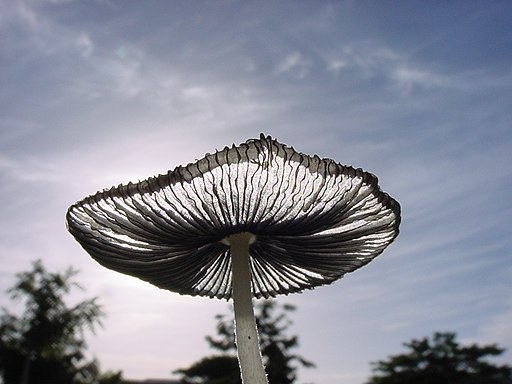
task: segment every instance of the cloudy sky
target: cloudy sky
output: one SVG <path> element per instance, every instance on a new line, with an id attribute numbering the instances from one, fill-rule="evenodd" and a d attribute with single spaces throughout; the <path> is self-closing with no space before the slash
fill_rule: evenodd
<path id="1" fill-rule="evenodd" d="M 102 329 L 88 337 L 91 352 L 100 359 L 103 369 L 122 370 L 127 378 L 166 377 L 210 352 L 203 336 L 215 333 L 214 314 L 230 311 L 227 301 L 183 297 L 102 268 L 87 255 L 66 231 L 64 217 L 69 204 L 106 187 L 147 178 L 202 157 L 206 153 L 266 133 L 303 152 L 361 167 L 379 176 L 381 188 L 401 202 L 403 214 L 401 235 L 376 261 L 330 286 L 278 299 L 298 306 L 291 331 L 300 335 L 300 353 L 317 364 L 317 369 L 301 370 L 299 383 L 360 384 L 371 374 L 370 362 L 404 350 L 401 343 L 440 331 L 456 331 L 461 342 L 498 343 L 509 350 L 502 361 L 512 363 L 512 231 L 512 170 L 512 50 L 511 3 L 506 1 L 355 2 L 305 1 L 301 2 L 169 1 L 20 1 L 0 0 L 0 291 L 13 285 L 15 272 L 30 269 L 30 262 L 40 257 L 49 270 L 61 270 L 73 265 L 87 291 L 74 299 L 97 296 L 108 316 Z M 2 292 L 0 305 L 11 305 Z"/>

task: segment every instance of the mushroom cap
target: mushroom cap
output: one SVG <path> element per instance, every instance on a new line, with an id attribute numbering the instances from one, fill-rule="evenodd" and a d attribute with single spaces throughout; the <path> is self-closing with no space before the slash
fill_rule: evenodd
<path id="1" fill-rule="evenodd" d="M 232 234 L 248 232 L 256 235 L 256 241 L 249 248 L 252 292 L 256 298 L 292 293 L 331 283 L 366 264 L 382 252 L 398 236 L 400 219 L 400 204 L 379 189 L 377 177 L 370 173 L 315 156 L 305 155 L 262 134 L 259 139 L 252 139 L 238 146 L 226 147 L 195 162 L 137 183 L 130 183 L 99 192 L 72 205 L 67 212 L 68 230 L 91 256 L 103 266 L 147 281 L 163 289 L 185 294 L 229 299 L 231 295 L 231 259 L 230 248 L 223 239 Z"/>

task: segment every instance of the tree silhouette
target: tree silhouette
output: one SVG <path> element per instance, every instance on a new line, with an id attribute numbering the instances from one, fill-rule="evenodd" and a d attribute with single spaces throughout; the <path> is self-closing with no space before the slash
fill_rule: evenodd
<path id="1" fill-rule="evenodd" d="M 101 377 L 98 364 L 95 360 L 87 361 L 84 355 L 86 344 L 84 340 L 84 329 L 94 330 L 96 325 L 100 325 L 100 319 L 104 314 L 94 298 L 80 302 L 70 307 L 63 298 L 71 289 L 80 287 L 73 279 L 77 272 L 70 267 L 63 273 L 47 273 L 40 260 L 33 263 L 31 271 L 17 274 L 17 283 L 7 291 L 12 300 L 23 300 L 25 307 L 24 311 L 19 317 L 3 308 L 0 320 L 0 373 L 4 384 L 83 384 L 107 382 L 120 377 L 120 373 L 106 375 Z"/>
<path id="2" fill-rule="evenodd" d="M 506 365 L 500 366 L 490 363 L 486 358 L 501 355 L 504 350 L 494 345 L 479 346 L 475 344 L 468 346 L 461 346 L 456 342 L 454 333 L 434 333 L 432 340 L 425 338 L 403 344 L 409 349 L 408 353 L 391 356 L 386 360 L 374 363 L 374 376 L 370 378 L 367 384 L 437 384 L 441 383 L 458 384 L 512 384 L 512 368 Z"/>
<path id="3" fill-rule="evenodd" d="M 297 364 L 307 367 L 314 367 L 313 363 L 296 354 L 289 351 L 298 346 L 298 336 L 287 336 L 286 332 L 291 324 L 287 314 L 295 310 L 295 306 L 287 304 L 279 306 L 272 300 L 266 300 L 257 304 L 255 308 L 256 319 L 259 332 L 259 339 L 267 376 L 270 384 L 290 384 L 295 383 Z M 188 368 L 176 370 L 174 373 L 182 374 L 181 383 L 220 384 L 240 384 L 241 382 L 236 353 L 233 319 L 229 316 L 223 315 L 217 315 L 217 337 L 207 336 L 206 340 L 212 348 L 222 352 L 222 354 L 204 358 L 193 364 Z"/>

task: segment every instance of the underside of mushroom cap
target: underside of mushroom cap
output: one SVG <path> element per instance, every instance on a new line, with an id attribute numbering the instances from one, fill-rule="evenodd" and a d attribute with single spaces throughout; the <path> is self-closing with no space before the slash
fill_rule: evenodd
<path id="1" fill-rule="evenodd" d="M 200 160 L 138 183 L 130 183 L 99 192 L 71 206 L 67 213 L 68 230 L 92 257 L 106 267 L 147 281 L 159 287 L 183 294 L 230 299 L 231 295 L 231 258 L 229 246 L 221 240 L 232 234 L 247 232 L 257 235 L 250 247 L 251 286 L 255 297 L 268 297 L 296 292 L 330 283 L 366 264 L 383 251 L 397 237 L 400 220 L 400 205 L 380 189 L 376 175 L 339 164 L 332 160 L 303 154 L 262 134 L 260 138 L 207 155 Z"/>

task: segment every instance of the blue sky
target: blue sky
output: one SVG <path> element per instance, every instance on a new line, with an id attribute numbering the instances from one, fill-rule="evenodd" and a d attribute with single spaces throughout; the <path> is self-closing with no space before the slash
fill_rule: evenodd
<path id="1" fill-rule="evenodd" d="M 15 273 L 29 268 L 31 261 L 41 257 L 48 268 L 62 270 L 71 265 L 81 271 L 79 278 L 87 290 L 85 296 L 98 296 L 108 316 L 104 328 L 88 338 L 91 352 L 98 357 L 105 369 L 122 369 L 126 378 L 164 377 L 210 352 L 203 337 L 215 332 L 214 314 L 230 310 L 227 302 L 175 295 L 98 266 L 65 230 L 64 217 L 67 207 L 79 199 L 113 185 L 140 180 L 202 157 L 205 153 L 267 133 L 302 152 L 361 167 L 379 176 L 381 187 L 401 203 L 403 214 L 400 237 L 374 262 L 330 286 L 278 299 L 298 306 L 291 331 L 300 334 L 300 353 L 317 364 L 317 369 L 301 370 L 299 383 L 362 383 L 370 373 L 370 362 L 403 350 L 400 343 L 439 331 L 456 331 L 461 342 L 497 343 L 509 350 L 502 361 L 512 362 L 511 217 L 512 163 L 512 3 L 505 1 L 400 2 L 364 1 L 242 2 L 84 1 L 1 1 L 0 30 L 0 208 L 0 291 L 12 285 Z M 5 295 L 1 295 L 0 305 L 9 305 Z"/>

